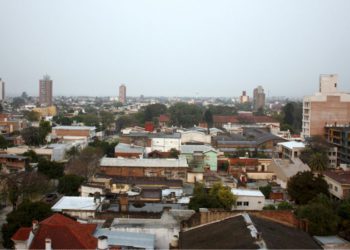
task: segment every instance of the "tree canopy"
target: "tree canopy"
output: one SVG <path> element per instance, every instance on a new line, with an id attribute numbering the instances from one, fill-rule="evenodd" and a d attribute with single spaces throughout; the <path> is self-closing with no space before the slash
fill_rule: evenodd
<path id="1" fill-rule="evenodd" d="M 8 214 L 6 218 L 7 223 L 2 226 L 3 242 L 3 246 L 8 249 L 13 248 L 13 243 L 11 240 L 11 238 L 16 231 L 21 227 L 30 227 L 32 224 L 32 220 L 36 220 L 40 221 L 50 216 L 52 213 L 51 209 L 49 205 L 42 202 L 35 202 L 25 201 L 19 205 L 17 209 Z"/>
<path id="2" fill-rule="evenodd" d="M 79 176 L 75 175 L 65 175 L 59 179 L 58 190 L 58 192 L 67 196 L 75 196 L 79 195 L 79 189 L 81 185 L 84 181 L 84 177 Z"/>
<path id="3" fill-rule="evenodd" d="M 231 210 L 233 205 L 235 204 L 236 198 L 231 192 L 230 188 L 224 186 L 220 183 L 216 183 L 208 190 L 205 188 L 204 184 L 196 183 L 194 190 L 193 196 L 190 201 L 189 208 L 197 211 L 201 208 L 221 208 L 227 210 Z"/>
<path id="4" fill-rule="evenodd" d="M 311 200 L 319 194 L 329 195 L 328 189 L 328 185 L 321 175 L 315 176 L 310 170 L 305 172 L 299 172 L 288 181 L 287 189 L 288 193 L 294 201 L 298 204 L 307 204 L 307 202 Z"/>
<path id="5" fill-rule="evenodd" d="M 327 169 L 329 162 L 328 152 L 329 150 L 329 145 L 325 139 L 323 137 L 319 136 L 315 136 L 308 138 L 306 141 L 306 145 L 305 149 L 301 152 L 300 158 L 304 163 L 308 164 L 313 171 L 316 171 L 321 172 Z"/>
<path id="6" fill-rule="evenodd" d="M 47 176 L 48 178 L 53 179 L 57 179 L 63 176 L 64 172 L 64 165 L 61 163 L 56 162 L 54 161 L 50 161 L 44 158 L 43 158 L 39 160 L 38 167 L 38 172 L 39 172 Z"/>
<path id="7" fill-rule="evenodd" d="M 199 106 L 194 104 L 190 104 L 182 102 L 180 102 L 175 104 L 169 108 L 170 120 L 172 124 L 172 125 L 185 127 L 186 128 L 191 127 L 195 125 L 198 125 L 202 120 L 203 109 Z"/>

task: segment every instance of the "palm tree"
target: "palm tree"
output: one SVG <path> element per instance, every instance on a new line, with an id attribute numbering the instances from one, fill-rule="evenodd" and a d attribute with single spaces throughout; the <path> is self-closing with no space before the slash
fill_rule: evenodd
<path id="1" fill-rule="evenodd" d="M 327 169 L 328 163 L 328 155 L 325 153 L 318 152 L 314 152 L 314 153 L 310 155 L 310 157 L 308 161 L 308 165 L 309 165 L 312 171 L 322 172 Z"/>

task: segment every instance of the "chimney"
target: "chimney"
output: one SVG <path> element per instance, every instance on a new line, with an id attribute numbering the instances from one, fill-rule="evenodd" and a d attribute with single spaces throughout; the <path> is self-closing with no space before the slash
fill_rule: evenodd
<path id="1" fill-rule="evenodd" d="M 45 250 L 52 250 L 51 238 L 50 240 L 50 238 L 46 238 L 45 241 Z"/>
<path id="2" fill-rule="evenodd" d="M 97 248 L 97 250 L 108 250 L 108 237 L 103 235 L 102 235 L 98 237 Z"/>
<path id="3" fill-rule="evenodd" d="M 32 223 L 32 231 L 34 232 L 38 229 L 39 225 L 39 222 L 37 220 L 33 220 Z"/>

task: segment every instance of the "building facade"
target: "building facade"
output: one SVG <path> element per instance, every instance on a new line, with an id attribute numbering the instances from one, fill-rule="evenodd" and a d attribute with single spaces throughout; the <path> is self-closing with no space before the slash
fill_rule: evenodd
<path id="1" fill-rule="evenodd" d="M 123 83 L 121 86 L 120 84 L 119 91 L 119 102 L 121 102 L 123 104 L 127 103 L 126 102 L 126 87 Z"/>
<path id="2" fill-rule="evenodd" d="M 40 105 L 45 106 L 52 106 L 52 97 L 53 83 L 49 76 L 47 75 L 45 75 L 42 80 L 39 81 L 39 101 Z"/>
<path id="3" fill-rule="evenodd" d="M 321 75 L 320 78 L 319 88 L 319 92 L 312 96 L 308 96 L 304 97 L 303 102 L 303 110 L 302 131 L 302 135 L 304 138 L 317 135 L 324 135 L 324 128 L 326 124 L 332 124 L 336 123 L 341 124 L 346 124 L 350 122 L 350 94 L 346 93 L 339 92 L 337 89 L 337 75 Z"/>
<path id="4" fill-rule="evenodd" d="M 242 95 L 240 97 L 240 103 L 244 103 L 249 102 L 249 96 L 246 95 L 246 91 L 242 91 Z"/>
<path id="5" fill-rule="evenodd" d="M 4 101 L 5 97 L 5 83 L 0 77 L 0 102 Z"/>
<path id="6" fill-rule="evenodd" d="M 260 109 L 264 109 L 265 103 L 265 95 L 264 90 L 262 86 L 258 86 L 258 87 L 254 89 L 253 94 L 253 109 L 254 111 L 258 111 Z"/>
<path id="7" fill-rule="evenodd" d="M 350 124 L 344 125 L 340 125 L 333 124 L 335 125 L 326 125 L 325 128 L 325 137 L 326 139 L 332 146 L 337 148 L 337 161 L 338 165 L 341 164 L 346 164 L 350 167 Z"/>

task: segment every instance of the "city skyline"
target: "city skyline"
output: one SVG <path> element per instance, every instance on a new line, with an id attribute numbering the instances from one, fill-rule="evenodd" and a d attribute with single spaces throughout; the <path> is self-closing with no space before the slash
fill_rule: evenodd
<path id="1" fill-rule="evenodd" d="M 101 4 L 97 1 L 65 1 L 49 2 L 38 1 L 1 1 L 0 27 L 2 38 L 0 49 L 0 76 L 7 84 L 7 96 L 16 96 L 24 91 L 31 95 L 37 95 L 37 82 L 43 74 L 48 73 L 55 82 L 55 96 L 64 95 L 109 96 L 113 89 L 121 83 L 127 84 L 129 96 L 205 96 L 222 97 L 239 96 L 244 89 L 250 97 L 256 85 L 262 85 L 267 96 L 282 96 L 301 97 L 312 94 L 318 90 L 314 87 L 320 74 L 339 74 L 339 88 L 350 93 L 350 72 L 346 69 L 350 62 L 350 37 L 347 31 L 350 29 L 350 2 L 342 0 L 298 1 L 229 1 L 178 1 L 174 2 L 154 1 L 107 1 Z"/>

